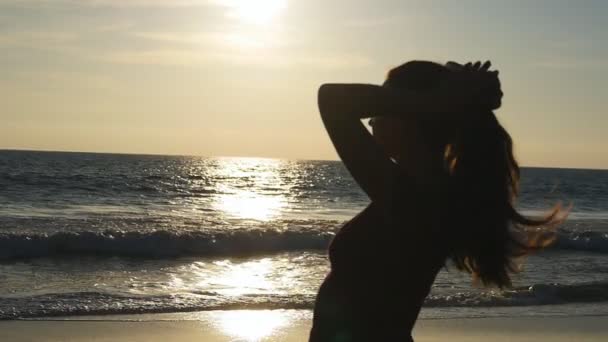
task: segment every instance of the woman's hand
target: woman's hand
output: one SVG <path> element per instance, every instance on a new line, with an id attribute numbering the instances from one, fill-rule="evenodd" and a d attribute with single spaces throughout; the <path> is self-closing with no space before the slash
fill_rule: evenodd
<path id="1" fill-rule="evenodd" d="M 498 76 L 499 71 L 489 71 L 491 64 L 489 60 L 483 64 L 479 61 L 475 63 L 470 62 L 464 65 L 454 62 L 448 62 L 445 67 L 453 72 L 444 83 L 442 88 L 446 92 L 458 103 L 470 107 L 480 107 L 490 109 L 498 109 L 501 105 L 501 101 L 503 94 Z"/>

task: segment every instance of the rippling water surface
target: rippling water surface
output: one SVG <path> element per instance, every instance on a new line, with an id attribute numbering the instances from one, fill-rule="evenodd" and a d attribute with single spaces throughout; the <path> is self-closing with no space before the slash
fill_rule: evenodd
<path id="1" fill-rule="evenodd" d="M 324 249 L 339 226 L 369 203 L 340 162 L 237 158 L 214 158 L 12 151 L 0 151 L 0 318 L 130 313 L 195 311 L 221 309 L 280 309 L 311 308 L 317 288 L 328 270 Z M 506 315 L 589 314 L 608 313 L 608 196 L 608 171 L 549 169 L 524 169 L 520 207 L 530 214 L 545 210 L 559 200 L 574 204 L 571 218 L 561 231 L 557 245 L 528 259 L 525 272 L 517 276 L 514 289 L 502 292 L 472 287 L 470 278 L 453 270 L 441 271 L 422 314 L 427 317 Z"/>

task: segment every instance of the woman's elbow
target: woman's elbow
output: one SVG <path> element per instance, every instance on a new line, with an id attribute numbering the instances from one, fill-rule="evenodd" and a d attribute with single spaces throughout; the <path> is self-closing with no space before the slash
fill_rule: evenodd
<path id="1" fill-rule="evenodd" d="M 332 89 L 333 88 L 332 84 L 331 84 L 325 83 L 327 84 L 322 84 L 319 88 L 317 94 L 317 96 L 319 107 L 323 104 L 327 103 L 329 98 L 331 97 Z"/>
<path id="2" fill-rule="evenodd" d="M 340 89 L 339 84 L 326 83 L 321 85 L 318 90 L 318 94 L 317 98 L 318 102 L 318 106 L 321 114 L 323 117 L 329 113 L 333 113 L 337 111 L 336 105 L 338 101 L 335 101 L 338 97 Z"/>

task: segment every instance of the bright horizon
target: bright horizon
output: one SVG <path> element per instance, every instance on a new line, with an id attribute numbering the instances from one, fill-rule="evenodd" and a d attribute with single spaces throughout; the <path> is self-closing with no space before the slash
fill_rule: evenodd
<path id="1" fill-rule="evenodd" d="M 608 119 L 604 105 L 608 76 L 608 47 L 606 43 L 608 3 L 600 1 L 510 1 L 471 1 L 443 3 L 436 1 L 355 1 L 235 0 L 7 0 L 0 2 L 0 101 L 3 105 L 0 149 L 14 149 L 214 156 L 234 156 L 329 160 L 338 159 L 323 127 L 316 106 L 316 89 L 324 82 L 381 83 L 388 69 L 411 59 L 426 59 L 440 62 L 490 59 L 501 73 L 505 99 L 497 115 L 513 137 L 519 162 L 524 166 L 608 169 Z"/>

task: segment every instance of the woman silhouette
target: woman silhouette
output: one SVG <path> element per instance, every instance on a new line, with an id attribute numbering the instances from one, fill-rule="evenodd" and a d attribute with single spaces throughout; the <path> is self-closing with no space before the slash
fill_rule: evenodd
<path id="1" fill-rule="evenodd" d="M 515 258 L 546 246 L 553 238 L 553 227 L 565 217 L 559 205 L 546 217 L 538 219 L 525 218 L 514 209 L 514 202 L 519 182 L 519 167 L 513 155 L 511 139 L 492 111 L 500 107 L 502 95 L 497 71 L 489 71 L 490 62 L 461 65 L 453 62 L 443 65 L 425 61 L 411 61 L 391 70 L 383 86 L 359 84 L 325 84 L 319 89 L 318 102 L 323 122 L 338 153 L 350 173 L 372 201 L 370 205 L 341 228 L 328 248 L 331 270 L 318 291 L 309 341 L 345 342 L 358 341 L 412 341 L 411 333 L 422 305 L 439 270 L 450 260 L 461 270 L 467 271 L 484 284 L 505 287 L 510 285 L 510 273 L 516 271 Z M 369 134 L 360 119 L 371 117 L 373 135 Z"/>

